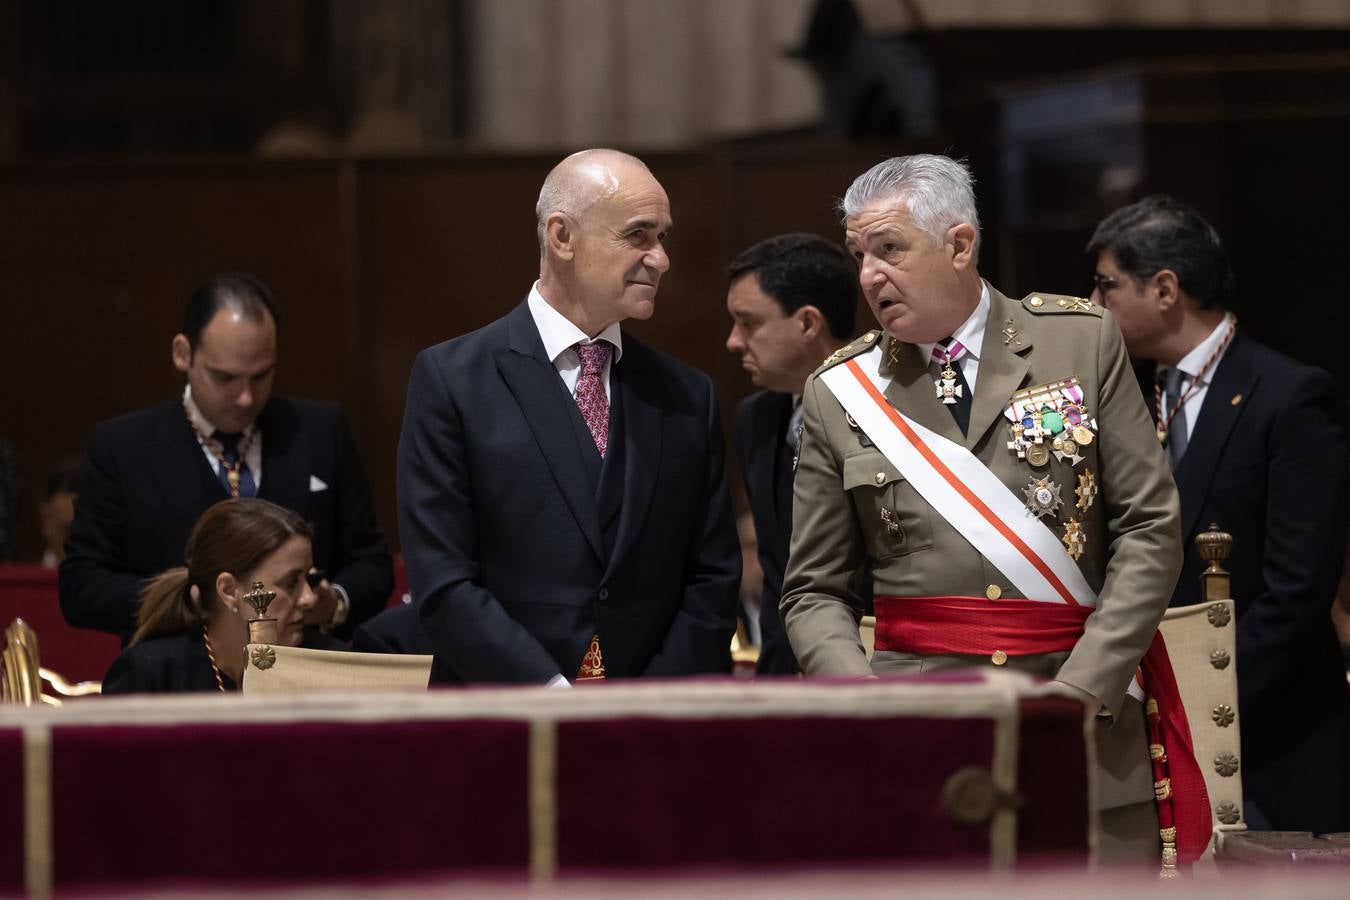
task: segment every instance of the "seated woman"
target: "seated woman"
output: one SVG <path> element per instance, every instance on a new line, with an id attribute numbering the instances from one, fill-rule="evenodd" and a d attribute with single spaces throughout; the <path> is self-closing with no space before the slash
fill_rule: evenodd
<path id="1" fill-rule="evenodd" d="M 230 499 L 215 504 L 204 513 L 192 530 L 185 553 L 186 566 L 169 570 L 152 580 L 141 593 L 137 631 L 104 677 L 103 694 L 236 690 L 242 679 L 248 635 L 247 622 L 257 614 L 244 599 L 253 582 L 261 582 L 266 590 L 276 592 L 266 615 L 277 620 L 279 645 L 297 646 L 302 642 L 303 615 L 317 601 L 306 577 L 312 567 L 311 528 L 294 512 L 261 499 Z"/>

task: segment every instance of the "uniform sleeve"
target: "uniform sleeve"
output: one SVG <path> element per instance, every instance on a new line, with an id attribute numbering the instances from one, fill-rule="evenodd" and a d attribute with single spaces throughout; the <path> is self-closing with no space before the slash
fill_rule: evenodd
<path id="1" fill-rule="evenodd" d="M 1099 394 L 1096 415 L 1100 445 L 1099 499 L 1104 505 L 1108 549 L 1105 575 L 1096 610 L 1086 620 L 1084 632 L 1058 674 L 1059 679 L 1095 696 L 1113 716 L 1118 714 L 1130 681 L 1151 642 L 1174 589 L 1182 562 L 1179 501 L 1172 476 L 1131 368 L 1119 330 L 1108 312 L 1102 315 L 1099 343 Z"/>
<path id="2" fill-rule="evenodd" d="M 857 590 L 867 562 L 852 501 L 843 487 L 842 462 L 830 444 L 823 420 L 826 409 L 838 410 L 838 401 L 813 376 L 803 394 L 803 429 L 794 485 L 792 538 L 780 609 L 792 648 L 805 675 L 866 676 L 872 672 L 858 632 L 865 605 Z"/>

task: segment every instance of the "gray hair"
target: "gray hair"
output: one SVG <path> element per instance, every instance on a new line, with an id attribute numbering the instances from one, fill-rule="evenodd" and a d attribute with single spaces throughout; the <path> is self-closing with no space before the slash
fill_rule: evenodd
<path id="1" fill-rule="evenodd" d="M 579 151 L 568 156 L 554 167 L 544 181 L 536 204 L 537 236 L 541 253 L 546 249 L 546 227 L 548 218 L 556 213 L 561 213 L 578 222 L 594 203 L 618 189 L 620 181 L 610 168 L 610 163 L 618 161 L 633 163 L 647 171 L 646 164 L 632 155 L 611 149 L 598 148 Z"/>
<path id="2" fill-rule="evenodd" d="M 978 257 L 980 228 L 973 187 L 974 177 L 964 162 L 933 154 L 918 154 L 904 157 L 894 157 L 877 164 L 854 180 L 837 207 L 846 220 L 879 203 L 904 200 L 909 214 L 915 225 L 941 244 L 948 229 L 957 224 L 968 223 L 976 229 L 975 252 Z"/>

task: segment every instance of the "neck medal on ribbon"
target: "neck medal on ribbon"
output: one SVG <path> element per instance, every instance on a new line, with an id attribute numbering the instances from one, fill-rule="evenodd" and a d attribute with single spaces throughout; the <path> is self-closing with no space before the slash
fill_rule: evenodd
<path id="1" fill-rule="evenodd" d="M 950 356 L 946 356 L 943 360 L 943 368 L 940 373 L 940 378 L 935 381 L 936 396 L 943 404 L 954 405 L 963 393 L 963 387 L 955 382 L 957 375 Z"/>
<path id="2" fill-rule="evenodd" d="M 1035 467 L 1045 466 L 1053 453 L 1056 458 L 1075 467 L 1083 458 L 1079 450 L 1094 441 L 1097 424 L 1083 404 L 1083 394 L 1078 377 L 1072 376 L 1063 380 L 1025 389 L 1012 395 L 1004 412 L 1010 423 L 1010 439 L 1007 443 L 1008 449 Z"/>

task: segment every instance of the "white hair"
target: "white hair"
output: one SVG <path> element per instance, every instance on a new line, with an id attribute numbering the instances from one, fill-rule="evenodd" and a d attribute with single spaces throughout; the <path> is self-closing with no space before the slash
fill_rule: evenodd
<path id="1" fill-rule="evenodd" d="M 963 223 L 970 224 L 976 231 L 975 251 L 977 257 L 980 240 L 980 228 L 973 190 L 974 177 L 964 162 L 938 155 L 918 154 L 891 158 L 876 165 L 855 179 L 837 206 L 846 220 L 879 203 L 904 201 L 913 223 L 940 245 L 950 227 Z"/>
<path id="2" fill-rule="evenodd" d="M 632 162 L 646 170 L 647 166 L 635 157 L 620 151 L 599 148 L 579 151 L 567 157 L 554 167 L 543 183 L 536 205 L 537 233 L 541 254 L 545 250 L 547 238 L 546 231 L 548 217 L 561 213 L 577 222 L 599 200 L 617 191 L 621 183 L 610 165 L 616 161 Z"/>

